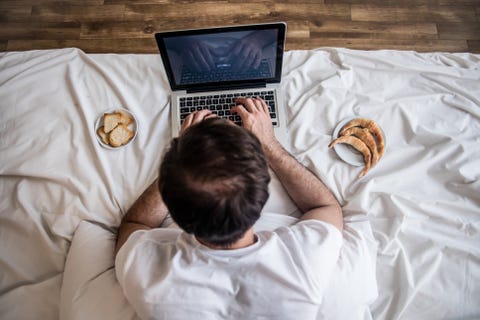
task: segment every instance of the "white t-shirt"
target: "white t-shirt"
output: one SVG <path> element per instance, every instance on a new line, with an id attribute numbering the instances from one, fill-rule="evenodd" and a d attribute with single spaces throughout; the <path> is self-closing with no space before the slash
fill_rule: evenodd
<path id="1" fill-rule="evenodd" d="M 148 231 L 138 231 L 132 234 L 118 253 L 115 264 L 117 277 L 127 298 L 142 319 L 226 319 L 315 319 L 325 291 L 336 265 L 342 243 L 342 235 L 334 226 L 315 220 L 306 220 L 288 227 L 281 227 L 273 231 L 261 231 L 256 233 L 258 239 L 256 243 L 248 247 L 234 250 L 216 250 L 208 248 L 197 241 L 195 237 L 177 229 L 155 229 Z"/>

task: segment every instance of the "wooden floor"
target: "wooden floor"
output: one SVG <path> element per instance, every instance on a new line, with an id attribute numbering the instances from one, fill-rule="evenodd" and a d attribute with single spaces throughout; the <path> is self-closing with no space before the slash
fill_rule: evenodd
<path id="1" fill-rule="evenodd" d="M 188 1 L 158 0 L 75 0 L 68 1 L 48 0 L 0 0 L 0 51 L 78 47 L 89 53 L 156 53 L 157 49 L 153 35 L 155 31 L 213 26 L 279 21 L 287 21 L 288 29 L 286 45 L 287 50 L 312 48 L 328 46 L 361 49 L 391 49 L 425 51 L 469 52 L 480 53 L 480 0 L 302 0 L 298 1 L 290 0 L 273 1 L 263 0 Z"/>

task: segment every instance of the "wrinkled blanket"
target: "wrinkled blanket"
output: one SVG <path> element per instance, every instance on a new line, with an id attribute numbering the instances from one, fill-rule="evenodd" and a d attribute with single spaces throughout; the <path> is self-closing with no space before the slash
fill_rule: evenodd
<path id="1" fill-rule="evenodd" d="M 480 56 L 471 54 L 419 53 L 394 51 L 362 51 L 324 48 L 317 50 L 285 52 L 282 86 L 288 110 L 287 115 L 290 143 L 284 146 L 304 164 L 322 178 L 342 204 L 347 220 L 369 220 L 378 246 L 377 266 L 378 298 L 369 308 L 374 319 L 411 319 L 480 318 Z M 115 230 L 126 210 L 156 176 L 162 153 L 170 138 L 169 87 L 159 55 L 86 54 L 76 49 L 0 53 L 0 316 L 5 319 L 58 319 L 61 285 L 66 258 L 74 232 L 82 220 L 88 220 Z M 345 163 L 328 146 L 337 123 L 351 116 L 362 116 L 377 120 L 386 135 L 386 153 L 378 164 L 363 179 L 356 178 L 362 169 Z M 118 150 L 106 150 L 97 141 L 94 130 L 95 119 L 105 110 L 122 107 L 134 113 L 138 121 L 138 135 L 130 145 Z M 297 210 L 275 178 L 265 211 L 292 214 Z"/>

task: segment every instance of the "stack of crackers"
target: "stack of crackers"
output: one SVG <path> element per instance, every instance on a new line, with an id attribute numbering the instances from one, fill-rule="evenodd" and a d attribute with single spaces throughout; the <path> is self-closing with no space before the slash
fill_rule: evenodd
<path id="1" fill-rule="evenodd" d="M 120 111 L 116 111 L 111 113 L 105 113 L 103 116 L 103 126 L 101 126 L 97 129 L 97 133 L 103 142 L 107 145 L 114 147 L 119 147 L 129 142 L 134 136 L 134 132 L 127 127 L 133 122 L 133 119 L 128 115 Z"/>

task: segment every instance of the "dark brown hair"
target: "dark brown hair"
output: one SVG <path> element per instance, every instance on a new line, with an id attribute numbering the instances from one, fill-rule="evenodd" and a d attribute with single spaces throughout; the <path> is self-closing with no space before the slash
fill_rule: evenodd
<path id="1" fill-rule="evenodd" d="M 159 189 L 174 221 L 187 232 L 193 234 L 199 239 L 215 245 L 228 246 L 237 241 L 257 220 L 264 205 L 268 198 L 268 185 L 270 178 L 267 165 L 260 142 L 253 134 L 241 127 L 233 125 L 222 119 L 208 119 L 187 129 L 181 137 L 172 140 L 170 148 L 164 156 L 160 169 Z"/>

